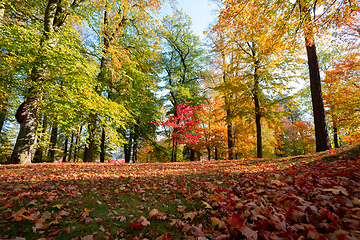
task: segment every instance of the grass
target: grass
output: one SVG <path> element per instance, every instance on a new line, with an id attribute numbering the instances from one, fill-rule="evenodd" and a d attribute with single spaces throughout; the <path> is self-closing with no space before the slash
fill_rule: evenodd
<path id="1" fill-rule="evenodd" d="M 360 237 L 359 230 L 355 228 L 360 221 L 351 216 L 359 214 L 360 194 L 358 188 L 360 181 L 358 160 L 360 156 L 360 146 L 304 156 L 278 159 L 250 159 L 246 160 L 172 163 L 133 164 L 87 163 L 55 163 L 23 165 L 0 165 L 0 239 L 14 239 L 18 238 L 33 239 L 197 239 L 201 237 L 205 239 L 265 239 L 272 236 L 297 238 L 313 236 L 322 237 Z M 298 207 L 292 205 L 297 201 Z M 337 207 L 331 207 L 335 202 Z"/>

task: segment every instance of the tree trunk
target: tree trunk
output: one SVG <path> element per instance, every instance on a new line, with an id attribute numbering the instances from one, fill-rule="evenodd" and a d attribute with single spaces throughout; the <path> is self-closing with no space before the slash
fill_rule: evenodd
<path id="1" fill-rule="evenodd" d="M 132 144 L 133 134 L 131 130 L 130 131 L 128 143 L 124 145 L 125 162 L 128 163 L 130 163 L 131 157 L 132 148 Z M 125 134 L 126 136 L 126 131 Z"/>
<path id="2" fill-rule="evenodd" d="M 39 163 L 43 161 L 43 156 L 44 148 L 40 143 L 45 140 L 44 139 L 47 128 L 47 117 L 44 113 L 42 127 L 42 133 L 40 137 L 38 137 L 38 142 L 37 144 L 39 145 L 36 150 L 34 155 L 34 159 L 33 159 L 35 163 Z"/>
<path id="3" fill-rule="evenodd" d="M 308 2 L 303 2 L 299 0 L 298 2 L 300 11 L 300 15 L 304 22 L 303 28 L 305 36 L 305 43 L 307 54 L 310 79 L 310 84 L 312 101 L 314 122 L 315 129 L 316 147 L 316 151 L 319 152 L 331 149 L 331 144 L 330 142 L 326 124 L 325 113 L 321 87 L 321 80 L 320 76 L 319 65 L 315 43 L 315 34 L 313 30 L 312 19 L 311 14 L 310 7 Z"/>
<path id="4" fill-rule="evenodd" d="M 0 0 L 0 27 L 3 23 L 5 11 L 5 0 Z"/>
<path id="5" fill-rule="evenodd" d="M 105 162 L 105 152 L 106 154 L 105 149 L 106 151 L 105 147 L 106 135 L 104 127 L 102 130 L 101 144 L 100 149 L 101 147 L 100 156 L 100 162 Z"/>
<path id="6" fill-rule="evenodd" d="M 94 155 L 96 146 L 95 141 L 96 123 L 96 118 L 94 114 L 90 114 L 90 121 L 88 125 L 88 131 L 86 144 L 84 154 L 83 161 L 86 162 L 94 162 Z"/>
<path id="7" fill-rule="evenodd" d="M 78 145 L 80 141 L 82 131 L 83 125 L 81 125 L 78 130 L 76 139 L 75 144 L 74 158 L 74 162 L 76 162 L 78 158 L 78 154 L 80 146 Z"/>
<path id="8" fill-rule="evenodd" d="M 254 94 L 255 110 L 256 129 L 257 137 L 257 158 L 263 158 L 262 143 L 262 138 L 261 125 L 261 121 L 260 106 L 258 96 L 257 94 Z"/>
<path id="9" fill-rule="evenodd" d="M 74 148 L 73 144 L 74 136 L 74 132 L 75 131 L 71 130 L 71 137 L 70 146 L 69 150 L 68 161 L 71 161 L 72 157 L 73 148 Z"/>
<path id="10" fill-rule="evenodd" d="M 31 163 L 31 159 L 35 142 L 38 124 L 37 119 L 39 111 L 39 107 L 38 103 L 41 98 L 37 92 L 31 89 L 28 97 L 27 97 L 23 106 L 24 108 L 24 113 L 22 121 L 20 124 L 20 130 L 11 156 L 10 163 L 16 164 L 20 163 L 21 164 L 27 164 Z"/>
<path id="11" fill-rule="evenodd" d="M 211 151 L 210 147 L 207 147 L 208 157 L 209 162 L 211 159 Z"/>
<path id="12" fill-rule="evenodd" d="M 138 144 L 136 140 L 133 145 L 132 161 L 133 163 L 137 162 L 137 146 Z"/>
<path id="13" fill-rule="evenodd" d="M 338 129 L 336 123 L 334 123 L 333 132 L 334 130 L 334 142 L 335 148 L 339 148 L 338 133 Z"/>
<path id="14" fill-rule="evenodd" d="M 67 157 L 68 145 L 68 140 L 69 136 L 67 135 L 65 139 L 64 148 L 64 155 L 62 159 L 62 162 L 66 162 L 67 161 Z"/>
<path id="15" fill-rule="evenodd" d="M 172 149 L 171 162 L 176 162 L 177 160 L 177 145 L 175 144 L 175 140 L 173 139 Z"/>
<path id="16" fill-rule="evenodd" d="M 195 161 L 195 150 L 194 149 L 190 149 L 190 161 Z"/>
<path id="17" fill-rule="evenodd" d="M 231 119 L 230 119 L 232 114 L 232 110 L 231 109 L 227 109 L 227 127 L 228 145 L 228 160 L 233 160 L 234 158 L 234 149 L 233 151 L 234 146 L 233 137 L 233 127 Z"/>
<path id="18" fill-rule="evenodd" d="M 310 75 L 310 84 L 312 101 L 314 121 L 315 128 L 316 148 L 317 152 L 325 151 L 331 149 L 331 146 L 328 134 L 325 116 L 325 112 L 324 107 L 322 95 L 320 74 L 318 61 L 315 44 L 314 42 L 310 43 L 308 39 L 305 38 L 307 54 L 308 56 L 308 63 Z"/>
<path id="19" fill-rule="evenodd" d="M 48 159 L 50 162 L 54 162 L 55 151 L 57 140 L 58 130 L 58 126 L 56 118 L 53 123 L 52 129 L 50 137 L 50 147 L 48 153 Z"/>
<path id="20" fill-rule="evenodd" d="M 42 56 L 42 48 L 47 45 L 55 45 L 56 41 L 56 38 L 52 38 L 52 33 L 58 32 L 64 24 L 70 12 L 70 9 L 64 9 L 60 0 L 48 0 L 47 3 L 43 24 L 43 35 L 40 42 L 39 55 L 35 61 L 31 72 L 30 83 L 33 86 L 27 89 L 25 99 L 23 120 L 20 124 L 20 129 L 10 161 L 12 163 L 31 163 L 31 158 L 37 132 L 37 119 L 39 112 L 39 102 L 42 98 L 42 91 L 39 84 L 45 81 L 45 74 L 44 67 L 47 63 L 46 56 Z M 71 5 L 72 10 L 78 6 L 81 0 L 74 0 Z"/>
<path id="21" fill-rule="evenodd" d="M 216 145 L 215 148 L 215 160 L 218 160 L 219 159 L 218 154 L 218 149 Z"/>
<path id="22" fill-rule="evenodd" d="M 6 117 L 6 107 L 4 106 L 0 106 L 0 108 L 2 107 L 4 108 L 0 110 L 0 132 L 1 134 L 2 130 Z"/>

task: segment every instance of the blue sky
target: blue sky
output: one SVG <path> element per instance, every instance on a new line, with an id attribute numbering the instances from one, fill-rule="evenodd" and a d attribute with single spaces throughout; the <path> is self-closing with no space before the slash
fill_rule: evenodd
<path id="1" fill-rule="evenodd" d="M 209 24 L 213 22 L 215 18 L 214 9 L 216 5 L 211 1 L 213 0 L 177 0 L 177 4 L 178 8 L 183 10 L 182 11 L 184 12 L 191 17 L 192 23 L 192 30 L 201 38 L 199 39 L 204 39 L 205 36 L 204 36 L 203 32 L 207 30 Z M 164 10 L 167 9 L 166 6 Z"/>

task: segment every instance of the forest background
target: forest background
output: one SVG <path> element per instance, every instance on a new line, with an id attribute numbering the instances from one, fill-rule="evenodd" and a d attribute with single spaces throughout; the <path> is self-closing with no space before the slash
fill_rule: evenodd
<path id="1" fill-rule="evenodd" d="M 191 29 L 191 18 L 176 8 L 175 2 L 169 3 L 173 8 L 168 15 L 160 13 L 165 0 L 132 1 L 50 0 L 22 1 L 0 0 L 0 79 L 0 162 L 19 163 L 65 161 L 103 162 L 115 158 L 124 158 L 126 162 L 191 161 L 205 159 L 271 158 L 306 154 L 352 144 L 359 142 L 359 36 L 359 1 L 264 1 L 260 0 L 246 1 L 223 0 L 214 2 L 218 8 L 213 21 L 202 41 Z"/>

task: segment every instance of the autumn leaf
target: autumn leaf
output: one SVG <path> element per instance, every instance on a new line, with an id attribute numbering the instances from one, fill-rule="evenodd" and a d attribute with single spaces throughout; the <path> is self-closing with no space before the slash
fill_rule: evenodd
<path id="1" fill-rule="evenodd" d="M 189 219 L 192 221 L 193 221 L 194 217 L 195 219 L 196 213 L 194 212 L 187 212 L 189 213 L 185 213 L 183 217 L 183 219 L 186 219 L 184 220 Z"/>
<path id="2" fill-rule="evenodd" d="M 227 221 L 228 224 L 235 227 L 236 228 L 241 228 L 243 225 L 245 221 L 245 219 L 240 216 L 242 215 L 235 213 L 232 214 L 232 215 Z"/>
<path id="3" fill-rule="evenodd" d="M 12 215 L 12 217 L 13 217 L 15 221 L 29 220 L 31 221 L 36 220 L 30 216 L 23 215 L 26 213 L 29 214 L 31 213 L 28 211 L 23 207 L 22 208 Z"/>
<path id="4" fill-rule="evenodd" d="M 185 206 L 179 205 L 178 204 L 177 209 L 179 212 L 184 212 L 186 208 Z"/>

